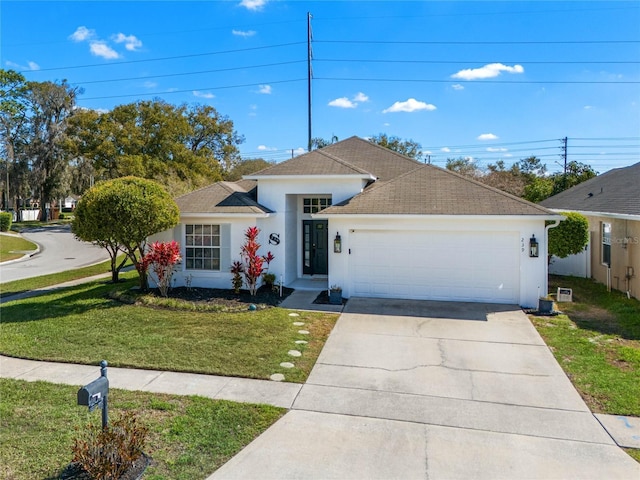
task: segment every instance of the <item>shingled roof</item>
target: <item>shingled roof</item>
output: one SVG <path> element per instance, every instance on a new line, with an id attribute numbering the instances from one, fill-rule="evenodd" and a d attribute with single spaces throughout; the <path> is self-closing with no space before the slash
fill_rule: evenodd
<path id="1" fill-rule="evenodd" d="M 346 214 L 415 215 L 538 215 L 547 216 L 556 214 L 545 208 L 453 172 L 431 165 L 420 165 L 416 168 L 388 182 L 373 185 L 359 195 L 321 211 L 320 215 Z"/>
<path id="2" fill-rule="evenodd" d="M 544 200 L 541 205 L 549 208 L 588 212 L 597 212 L 617 214 L 640 215 L 640 162 L 630 166 L 611 170 Z"/>
<path id="3" fill-rule="evenodd" d="M 207 213 L 216 214 L 260 214 L 273 213 L 269 209 L 259 204 L 255 201 L 254 197 L 246 188 L 255 188 L 255 182 L 248 182 L 244 181 L 240 183 L 224 182 L 219 182 L 176 198 L 176 202 L 182 215 L 193 214 Z"/>

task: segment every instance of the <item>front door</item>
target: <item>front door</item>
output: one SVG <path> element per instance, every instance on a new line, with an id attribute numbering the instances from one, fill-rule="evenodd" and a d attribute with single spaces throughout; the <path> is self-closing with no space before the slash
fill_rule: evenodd
<path id="1" fill-rule="evenodd" d="M 327 248 L 328 240 L 328 220 L 303 220 L 303 233 L 302 237 L 303 243 L 303 274 L 314 275 L 328 275 L 328 252 Z"/>

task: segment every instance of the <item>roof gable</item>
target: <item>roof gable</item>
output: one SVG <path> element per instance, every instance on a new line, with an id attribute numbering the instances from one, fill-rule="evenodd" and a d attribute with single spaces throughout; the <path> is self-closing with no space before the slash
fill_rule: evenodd
<path id="1" fill-rule="evenodd" d="M 617 214 L 640 215 L 640 162 L 627 167 L 611 170 L 544 200 L 540 204 L 548 208 L 572 210 L 587 212 L 599 212 Z"/>
<path id="2" fill-rule="evenodd" d="M 362 193 L 350 199 L 323 210 L 321 214 L 340 214 L 457 215 L 556 215 L 545 208 L 453 172 L 431 165 L 420 165 L 411 171 L 388 182 L 373 185 Z"/>
<path id="3" fill-rule="evenodd" d="M 271 210 L 259 204 L 252 198 L 252 194 L 246 191 L 245 186 L 239 183 L 226 182 L 222 181 L 181 196 L 175 200 L 180 210 L 181 214 L 198 214 L 202 213 L 221 214 L 260 214 L 271 213 Z M 253 186 L 249 182 L 244 182 L 248 187 Z"/>

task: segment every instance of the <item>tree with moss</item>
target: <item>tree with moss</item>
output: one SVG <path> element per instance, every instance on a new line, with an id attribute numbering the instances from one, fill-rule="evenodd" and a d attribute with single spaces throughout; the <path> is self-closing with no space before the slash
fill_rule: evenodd
<path id="1" fill-rule="evenodd" d="M 124 262 L 117 266 L 117 257 L 119 252 L 123 252 L 132 262 L 138 271 L 141 289 L 147 290 L 147 264 L 144 260 L 148 236 L 167 230 L 177 225 L 179 218 L 179 208 L 167 191 L 159 184 L 150 180 L 130 176 L 118 178 L 98 183 L 84 194 L 78 203 L 72 225 L 72 231 L 78 239 L 94 243 L 106 249 L 109 253 L 111 260 L 112 281 L 118 282 L 118 274 Z"/>
<path id="2" fill-rule="evenodd" d="M 558 226 L 550 229 L 548 239 L 549 244 L 548 248 L 549 260 L 552 255 L 563 258 L 573 254 L 577 254 L 583 251 L 589 240 L 589 226 L 587 218 L 581 214 L 573 212 L 563 212 L 560 214 L 566 217 Z"/>

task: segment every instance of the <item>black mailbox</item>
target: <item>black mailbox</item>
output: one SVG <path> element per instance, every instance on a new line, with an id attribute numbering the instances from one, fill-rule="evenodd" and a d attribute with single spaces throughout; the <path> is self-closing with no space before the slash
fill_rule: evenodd
<path id="1" fill-rule="evenodd" d="M 78 405 L 88 406 L 90 411 L 91 411 L 97 406 L 101 404 L 108 394 L 109 384 L 108 379 L 104 376 L 102 376 L 83 387 L 78 390 L 77 395 L 77 399 Z"/>

